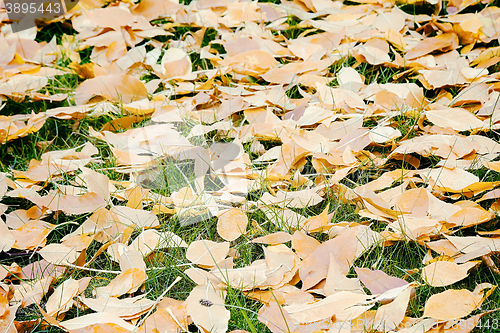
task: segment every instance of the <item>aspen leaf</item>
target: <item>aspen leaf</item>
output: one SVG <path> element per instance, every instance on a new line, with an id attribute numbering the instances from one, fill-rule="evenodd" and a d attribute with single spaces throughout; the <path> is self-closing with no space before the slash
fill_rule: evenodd
<path id="1" fill-rule="evenodd" d="M 369 289 L 372 294 L 382 294 L 387 291 L 396 287 L 400 287 L 404 286 L 408 284 L 405 280 L 392 276 L 388 275 L 382 271 L 378 270 L 373 271 L 367 268 L 362 268 L 354 267 L 359 279 Z"/>
<path id="2" fill-rule="evenodd" d="M 112 75 L 102 76 L 87 80 L 80 84 L 75 93 L 75 101 L 79 104 L 84 104 L 86 103 L 95 96 L 101 96 L 110 101 L 128 103 L 147 97 L 147 91 L 143 83 L 138 78 L 128 75 Z"/>
<path id="3" fill-rule="evenodd" d="M 70 265 L 76 261 L 78 254 L 75 247 L 70 247 L 60 244 L 53 243 L 41 249 L 38 253 L 47 261 L 54 264 L 59 265 Z"/>
<path id="4" fill-rule="evenodd" d="M 447 320 L 463 318 L 468 315 L 480 305 L 481 297 L 465 289 L 456 290 L 454 289 L 450 289 L 431 296 L 426 302 L 423 317 L 429 317 L 441 320 Z"/>
<path id="5" fill-rule="evenodd" d="M 110 313 L 124 319 L 129 320 L 138 318 L 141 315 L 148 311 L 151 307 L 155 305 L 154 301 L 144 298 L 137 299 L 131 298 L 120 299 L 113 297 L 111 297 L 105 300 L 88 298 L 83 297 L 79 299 L 87 306 L 93 310 L 97 312 Z"/>
<path id="6" fill-rule="evenodd" d="M 103 324 L 103 329 L 109 329 L 118 326 L 118 332 L 124 332 L 124 330 L 131 331 L 134 329 L 134 325 L 130 324 L 124 320 L 113 314 L 109 313 L 94 313 L 85 315 L 72 319 L 60 322 L 61 326 L 70 331 L 76 331 L 83 328 L 94 329 L 92 328 L 99 330 L 101 324 Z"/>
<path id="7" fill-rule="evenodd" d="M 78 295 L 79 289 L 79 285 L 78 281 L 69 278 L 57 287 L 54 292 L 47 301 L 46 308 L 47 314 L 50 316 L 54 316 L 59 313 L 60 314 L 66 312 L 73 304 L 73 298 Z"/>
<path id="8" fill-rule="evenodd" d="M 288 242 L 292 240 L 292 236 L 288 233 L 284 232 L 277 232 L 264 236 L 258 237 L 252 240 L 252 243 L 259 243 L 271 245 L 276 245 Z"/>
<path id="9" fill-rule="evenodd" d="M 463 279 L 468 276 L 468 271 L 472 268 L 476 266 L 479 262 L 470 262 L 462 264 L 458 264 L 448 261 L 436 261 L 422 268 L 422 274 L 424 278 L 431 286 L 436 287 L 442 287 L 450 285 Z"/>
<path id="10" fill-rule="evenodd" d="M 292 236 L 292 247 L 296 252 L 301 259 L 307 258 L 320 243 L 314 238 L 308 235 L 301 231 L 297 230 Z"/>
<path id="11" fill-rule="evenodd" d="M 199 265 L 212 267 L 213 266 L 225 259 L 229 252 L 230 243 L 228 242 L 219 243 L 207 240 L 201 240 L 192 242 L 187 249 L 186 258 L 195 264 Z"/>
<path id="12" fill-rule="evenodd" d="M 110 297 L 117 297 L 128 293 L 132 293 L 138 290 L 146 280 L 147 276 L 144 270 L 136 268 L 131 268 L 121 273 L 109 282 L 107 286 L 101 287 L 96 288 L 97 296 L 102 299 L 106 299 Z"/>
<path id="13" fill-rule="evenodd" d="M 193 321 L 197 326 L 202 328 L 207 331 L 212 332 L 218 332 L 223 333 L 227 331 L 228 327 L 228 322 L 230 317 L 230 313 L 224 306 L 224 300 L 209 283 L 205 285 L 196 286 L 190 293 L 187 299 L 187 310 Z"/>
<path id="14" fill-rule="evenodd" d="M 217 230 L 220 236 L 225 240 L 230 242 L 236 239 L 243 234 L 246 230 L 248 222 L 248 218 L 245 213 L 237 209 L 231 209 L 223 213 L 219 216 L 217 224 Z"/>
<path id="15" fill-rule="evenodd" d="M 393 329 L 399 325 L 402 321 L 404 319 L 412 291 L 412 287 L 408 287 L 403 290 L 391 303 L 383 305 L 377 310 L 374 322 L 374 329 L 378 330 L 389 331 Z"/>

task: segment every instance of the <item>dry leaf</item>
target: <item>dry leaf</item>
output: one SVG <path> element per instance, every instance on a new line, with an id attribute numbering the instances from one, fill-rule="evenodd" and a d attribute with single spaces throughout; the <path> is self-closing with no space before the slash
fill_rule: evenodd
<path id="1" fill-rule="evenodd" d="M 228 326 L 228 322 L 230 318 L 230 313 L 224 306 L 224 300 L 210 284 L 205 285 L 196 286 L 190 293 L 186 301 L 187 303 L 187 310 L 193 321 L 198 327 L 210 332 L 217 332 L 226 333 Z"/>
<path id="2" fill-rule="evenodd" d="M 78 317 L 68 320 L 60 322 L 60 325 L 71 332 L 81 330 L 83 330 L 79 332 L 85 332 L 84 328 L 90 330 L 99 329 L 102 325 L 104 329 L 117 329 L 113 332 L 125 332 L 134 330 L 134 325 L 129 323 L 115 315 L 110 313 L 93 313 Z"/>
<path id="3" fill-rule="evenodd" d="M 199 240 L 191 243 L 188 248 L 186 254 L 186 258 L 193 263 L 198 265 L 211 267 L 215 266 L 220 262 L 225 259 L 229 252 L 230 242 L 217 243 L 212 241 L 206 240 Z"/>
<path id="4" fill-rule="evenodd" d="M 358 277 L 361 281 L 370 291 L 373 295 L 382 294 L 391 289 L 404 286 L 408 284 L 405 280 L 392 276 L 388 275 L 382 271 L 378 270 L 373 271 L 367 268 L 354 267 Z"/>
<path id="5" fill-rule="evenodd" d="M 356 251 L 356 240 L 353 236 L 356 230 L 352 228 L 350 231 L 346 232 L 341 235 L 334 238 L 317 246 L 306 259 L 302 261 L 299 271 L 300 277 L 303 283 L 303 290 L 307 290 L 315 285 L 323 279 L 326 278 L 330 259 L 330 254 L 333 254 L 340 268 L 340 271 L 346 274 L 354 260 Z"/>
<path id="6" fill-rule="evenodd" d="M 390 303 L 382 306 L 377 310 L 374 321 L 373 328 L 377 330 L 386 331 L 394 330 L 401 323 L 405 316 L 412 290 L 411 285 L 405 289 Z"/>
<path id="7" fill-rule="evenodd" d="M 54 264 L 59 265 L 72 265 L 76 260 L 79 254 L 77 252 L 75 247 L 70 247 L 60 244 L 53 243 L 41 249 L 38 253 L 47 261 Z"/>
<path id="8" fill-rule="evenodd" d="M 217 224 L 217 230 L 220 236 L 225 240 L 229 242 L 235 240 L 245 232 L 247 227 L 248 222 L 248 218 L 245 213 L 240 210 L 236 209 L 231 209 L 228 211 L 224 212 L 219 216 Z"/>
<path id="9" fill-rule="evenodd" d="M 475 290 L 475 292 L 471 292 L 465 289 L 456 290 L 450 289 L 443 292 L 433 295 L 427 300 L 424 311 L 424 316 L 442 320 L 447 320 L 463 318 L 479 307 L 484 300 L 483 293 L 479 290 Z"/>
<path id="10" fill-rule="evenodd" d="M 154 301 L 144 298 L 131 298 L 119 299 L 114 297 L 110 297 L 106 300 L 81 297 L 80 300 L 87 306 L 96 312 L 109 313 L 117 316 L 126 320 L 130 320 L 139 318 L 143 314 L 147 312 L 151 307 L 155 305 Z"/>
<path id="11" fill-rule="evenodd" d="M 292 247 L 296 252 L 301 259 L 306 259 L 320 243 L 314 238 L 310 236 L 301 231 L 298 230 L 293 233 L 292 239 Z"/>
<path id="12" fill-rule="evenodd" d="M 96 292 L 99 298 L 104 300 L 110 297 L 117 297 L 128 293 L 132 293 L 138 290 L 146 280 L 147 278 L 146 272 L 137 268 L 131 268 L 121 273 L 112 280 L 110 281 L 108 285 L 104 287 L 100 287 L 96 288 Z"/>
<path id="13" fill-rule="evenodd" d="M 128 103 L 142 99 L 147 97 L 147 91 L 143 83 L 136 77 L 128 75 L 109 75 L 105 76 L 101 76 L 91 79 L 85 81 L 79 85 L 75 92 L 75 101 L 79 104 L 85 104 L 96 96 L 101 96 L 110 101 L 124 103 Z"/>
<path id="14" fill-rule="evenodd" d="M 480 262 L 470 262 L 462 264 L 456 264 L 452 262 L 448 261 L 436 261 L 422 268 L 422 274 L 424 278 L 431 286 L 436 287 L 441 287 L 450 285 L 463 279 L 468 276 L 468 271 L 472 268 L 476 266 Z"/>
<path id="15" fill-rule="evenodd" d="M 288 233 L 284 232 L 276 232 L 268 235 L 255 238 L 252 241 L 252 243 L 259 243 L 271 245 L 276 245 L 288 242 L 292 240 L 292 236 Z"/>

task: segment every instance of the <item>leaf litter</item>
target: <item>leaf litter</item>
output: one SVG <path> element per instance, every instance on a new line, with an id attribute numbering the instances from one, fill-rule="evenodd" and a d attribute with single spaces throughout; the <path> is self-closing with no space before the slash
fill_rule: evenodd
<path id="1" fill-rule="evenodd" d="M 498 230 L 475 232 L 478 225 L 494 225 L 499 208 L 498 181 L 486 181 L 475 174 L 481 170 L 497 175 L 500 150 L 494 135 L 499 128 L 498 26 L 500 10 L 488 1 L 359 1 L 347 4 L 340 1 L 308 0 L 273 2 L 148 0 L 112 2 L 82 0 L 71 11 L 47 24 L 62 24 L 75 32 L 39 42 L 36 28 L 14 34 L 4 19 L 1 28 L 0 108 L 12 115 L 0 115 L 0 144 L 7 146 L 43 130 L 51 120 L 78 122 L 103 116 L 111 118 L 102 128 L 89 127 L 86 144 L 78 147 L 45 152 L 23 169 L 13 167 L 0 174 L 1 251 L 10 256 L 25 250 L 42 258 L 20 268 L 14 261 L 0 267 L 0 328 L 5 332 L 22 332 L 42 322 L 17 320 L 17 310 L 36 303 L 46 323 L 69 332 L 188 332 L 192 323 L 202 332 L 227 332 L 233 308 L 225 303 L 229 290 L 240 290 L 247 297 L 262 303 L 257 318 L 272 332 L 445 332 L 470 332 L 489 311 L 480 308 L 497 286 L 481 282 L 473 290 L 428 288 L 456 286 L 483 262 L 494 272 L 500 272 L 492 259 L 499 250 Z M 143 290 L 151 270 L 149 256 L 163 249 L 185 248 L 184 274 L 196 284 L 184 301 L 164 296 L 178 279 L 154 301 Z M 410 242 L 428 251 L 422 266 L 408 270 L 404 279 L 362 265 L 359 259 L 375 250 Z M 198 239 L 187 244 L 182 236 L 160 228 L 176 218 L 183 227 L 214 217 L 219 239 Z M 193 179 L 181 181 L 162 180 L 161 168 L 171 160 L 193 160 Z M 87 217 L 73 232 L 54 243 L 49 236 L 60 226 L 49 221 L 57 214 Z M 329 203 L 315 216 L 306 209 L 325 203 L 328 195 L 355 209 L 356 221 L 337 221 Z M 239 256 L 235 243 L 248 242 L 262 248 L 263 256 L 244 265 L 233 260 Z M 92 287 L 89 276 L 76 280 L 66 274 L 73 271 L 115 274 L 104 286 Z M 11 101 L 46 101 L 47 108 L 13 115 L 9 109 Z M 63 93 L 48 89 L 59 76 L 76 75 L 79 83 Z M 120 265 L 118 271 L 94 270 L 88 266 L 101 255 Z M 419 289 L 430 290 L 419 316 L 409 314 Z M 406 13 L 401 6 L 428 5 L 434 15 Z M 123 176 L 118 181 L 98 167 L 108 158 L 116 161 L 111 170 Z M 274 228 L 270 233 L 249 217 L 259 211 Z M 17 197 L 31 203 L 30 209 L 18 209 L 8 203 Z M 377 172 L 367 183 L 352 178 L 359 172 Z M 75 307 L 86 313 L 68 319 L 64 317 Z M 87 261 L 90 244 L 98 244 L 98 252 Z M 207 185 L 208 178 L 221 182 L 216 187 Z M 109 157 L 100 156 L 103 145 L 109 150 Z M 169 193 L 154 191 L 169 186 Z M 88 51 L 88 59 L 81 59 L 82 51 Z M 248 194 L 262 191 L 260 198 Z M 375 78 L 362 68 L 376 72 Z M 50 147 L 52 140 L 39 147 Z"/>

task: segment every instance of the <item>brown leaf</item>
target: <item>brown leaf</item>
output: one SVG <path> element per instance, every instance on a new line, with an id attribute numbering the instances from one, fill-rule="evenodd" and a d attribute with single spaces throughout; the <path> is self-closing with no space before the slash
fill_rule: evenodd
<path id="1" fill-rule="evenodd" d="M 108 203 L 110 199 L 110 182 L 108 177 L 89 168 L 81 167 L 82 172 L 82 176 L 87 186 L 89 192 L 95 193 L 99 195 Z"/>
<path id="2" fill-rule="evenodd" d="M 348 278 L 342 271 L 334 256 L 330 252 L 330 259 L 328 271 L 325 283 L 323 288 L 325 295 L 332 295 L 338 292 L 343 291 L 348 291 L 356 293 L 365 294 L 361 286 L 360 280 L 356 278 Z"/>
<path id="3" fill-rule="evenodd" d="M 412 291 L 413 287 L 408 287 L 397 296 L 391 303 L 384 305 L 377 309 L 376 316 L 375 316 L 373 328 L 380 331 L 387 331 L 394 330 L 402 321 L 404 319 Z"/>
<path id="4" fill-rule="evenodd" d="M 329 221 L 328 216 L 329 204 L 328 204 L 321 214 L 309 218 L 304 224 L 304 229 L 309 233 L 322 232 L 328 223 Z"/>
<path id="5" fill-rule="evenodd" d="M 55 279 L 53 276 L 48 276 L 50 277 L 43 278 L 30 283 L 24 282 L 19 285 L 15 287 L 15 291 L 13 300 L 17 301 L 21 301 L 22 306 L 25 307 L 34 304 L 39 303 L 43 297 L 47 294 L 50 287 Z"/>
<path id="6" fill-rule="evenodd" d="M 414 59 L 425 55 L 433 51 L 438 50 L 448 50 L 456 48 L 458 45 L 458 40 L 457 36 L 453 33 L 445 33 L 447 34 L 442 34 L 435 37 L 427 38 L 424 39 L 420 42 L 407 53 L 405 57 L 407 59 Z"/>
<path id="7" fill-rule="evenodd" d="M 294 323 L 310 323 L 329 318 L 335 315 L 338 320 L 342 321 L 354 318 L 363 313 L 374 305 L 365 303 L 369 296 L 361 294 L 345 291 L 341 291 L 325 298 L 309 304 L 293 304 L 282 308 L 290 315 Z"/>
<path id="8" fill-rule="evenodd" d="M 136 268 L 141 270 L 146 271 L 146 265 L 144 261 L 143 256 L 142 254 L 135 250 L 133 250 L 125 249 L 119 259 L 120 267 L 121 271 L 124 272 L 132 268 Z"/>
<path id="9" fill-rule="evenodd" d="M 125 206 L 115 206 L 110 210 L 115 213 L 121 223 L 127 226 L 133 227 L 146 228 L 153 228 L 159 226 L 159 221 L 157 216 L 152 212 L 140 209 L 136 209 Z"/>
<path id="10" fill-rule="evenodd" d="M 253 262 L 251 265 L 234 269 L 223 269 L 214 271 L 211 273 L 225 284 L 234 288 L 238 288 L 244 291 L 262 287 L 268 287 L 266 272 L 268 267 L 266 264 L 265 260 L 260 259 Z"/>
<path id="11" fill-rule="evenodd" d="M 60 322 L 60 325 L 66 329 L 71 332 L 95 332 L 95 330 L 100 330 L 101 324 L 104 332 L 128 332 L 132 331 L 135 327 L 131 324 L 122 319 L 115 315 L 110 313 L 93 313 L 78 317 L 68 320 Z"/>
<path id="12" fill-rule="evenodd" d="M 484 123 L 480 120 L 471 113 L 461 108 L 445 108 L 439 109 L 433 108 L 432 110 L 426 111 L 424 113 L 429 121 L 438 126 L 443 127 L 450 127 L 457 131 L 466 131 L 478 128 L 482 128 Z M 449 114 L 453 114 L 452 118 Z"/>
<path id="13" fill-rule="evenodd" d="M 293 322 L 290 316 L 287 311 L 274 301 L 272 301 L 267 305 L 263 306 L 259 311 L 258 320 L 266 325 L 271 331 L 272 333 L 293 332 L 297 327 L 297 323 Z"/>
<path id="14" fill-rule="evenodd" d="M 15 318 L 17 310 L 19 306 L 20 305 L 17 305 L 9 307 L 8 308 L 2 316 L 0 316 L 0 331 L 7 333 L 16 333 L 18 332 L 14 323 Z"/>
<path id="15" fill-rule="evenodd" d="M 293 278 L 299 267 L 299 263 L 300 261 L 297 255 L 289 248 L 283 244 L 271 246 L 264 248 L 265 261 L 267 266 L 266 273 L 267 282 L 271 287 L 276 288 L 280 287 L 289 282 Z"/>
<path id="16" fill-rule="evenodd" d="M 230 66 L 235 73 L 247 75 L 257 75 L 262 74 L 266 72 L 270 69 L 277 66 L 278 62 L 267 52 L 260 50 L 253 50 L 241 53 L 234 56 L 224 60 L 220 62 L 220 65 L 225 66 Z"/>
<path id="17" fill-rule="evenodd" d="M 0 232 L 2 236 L 0 240 L 0 252 L 6 252 L 10 250 L 16 242 L 16 238 L 15 237 L 5 223 L 6 222 L 0 221 Z"/>

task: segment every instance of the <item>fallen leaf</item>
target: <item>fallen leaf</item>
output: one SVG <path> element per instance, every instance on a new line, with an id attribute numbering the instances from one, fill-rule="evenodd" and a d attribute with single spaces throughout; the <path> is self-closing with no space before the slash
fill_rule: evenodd
<path id="1" fill-rule="evenodd" d="M 276 245 L 288 242 L 292 240 L 292 236 L 288 233 L 284 232 L 276 232 L 268 235 L 255 238 L 250 242 L 255 243 L 259 243 L 271 245 Z"/>
<path id="2" fill-rule="evenodd" d="M 458 264 L 448 261 L 436 261 L 422 268 L 422 275 L 429 284 L 434 287 L 442 287 L 450 285 L 463 279 L 468 276 L 468 271 L 472 268 L 476 266 L 479 262 L 470 262 L 462 264 Z"/>
<path id="3" fill-rule="evenodd" d="M 367 268 L 354 267 L 359 279 L 369 289 L 371 293 L 375 295 L 382 294 L 387 291 L 396 287 L 400 287 L 404 286 L 408 284 L 405 280 L 392 276 L 387 275 L 386 273 L 380 270 L 376 270 L 374 271 Z"/>
<path id="4" fill-rule="evenodd" d="M 45 260 L 53 264 L 60 265 L 71 265 L 77 260 L 78 254 L 75 247 L 72 248 L 61 244 L 54 243 L 46 246 L 39 251 L 38 252 Z"/>
<path id="5" fill-rule="evenodd" d="M 224 300 L 209 283 L 206 285 L 196 286 L 190 293 L 186 301 L 187 303 L 187 310 L 193 321 L 196 325 L 206 331 L 213 332 L 226 332 L 228 328 L 228 322 L 230 318 L 230 312 L 224 307 Z"/>
<path id="6" fill-rule="evenodd" d="M 225 259 L 229 252 L 230 243 L 228 242 L 219 243 L 207 240 L 199 240 L 191 243 L 187 249 L 186 258 L 193 263 L 198 265 L 211 267 L 216 266 L 220 262 Z"/>
<path id="7" fill-rule="evenodd" d="M 131 268 L 121 273 L 109 282 L 107 286 L 95 288 L 99 299 L 106 299 L 110 297 L 117 297 L 128 293 L 132 293 L 138 290 L 146 280 L 147 278 L 146 272 L 137 268 Z"/>
<path id="8" fill-rule="evenodd" d="M 128 75 L 113 75 L 101 76 L 86 80 L 79 85 L 75 92 L 75 100 L 77 104 L 85 104 L 91 100 L 94 96 L 101 96 L 110 101 L 124 103 L 128 103 L 142 99 L 147 97 L 147 91 L 143 83 L 136 77 Z"/>
<path id="9" fill-rule="evenodd" d="M 306 259 L 320 243 L 314 238 L 308 235 L 301 231 L 297 230 L 292 236 L 292 248 L 294 249 L 301 259 Z"/>
<path id="10" fill-rule="evenodd" d="M 104 330 L 109 329 L 117 329 L 113 332 L 128 332 L 132 331 L 135 327 L 131 324 L 122 319 L 115 315 L 110 313 L 91 313 L 73 319 L 67 320 L 60 322 L 60 325 L 69 331 L 73 332 L 74 331 L 81 330 L 82 333 L 89 330 L 93 330 L 98 329 L 102 326 Z M 87 330 L 82 330 L 85 328 Z"/>
<path id="11" fill-rule="evenodd" d="M 46 306 L 46 311 L 49 316 L 54 316 L 57 314 L 61 314 L 68 311 L 73 305 L 73 298 L 78 294 L 79 290 L 79 285 L 78 281 L 69 278 L 57 287 L 54 292 L 47 301 Z"/>
<path id="12" fill-rule="evenodd" d="M 434 318 L 440 320 L 447 320 L 463 318 L 479 307 L 482 302 L 482 294 L 476 294 L 465 289 L 456 290 L 454 289 L 450 289 L 437 294 L 433 294 L 426 302 L 423 316 Z"/>
<path id="13" fill-rule="evenodd" d="M 248 218 L 245 213 L 237 209 L 231 209 L 223 213 L 219 216 L 217 224 L 217 231 L 222 238 L 227 241 L 231 241 L 235 240 L 243 234 L 246 230 L 248 222 Z"/>
<path id="14" fill-rule="evenodd" d="M 80 301 L 93 310 L 100 313 L 110 313 L 126 320 L 131 320 L 139 318 L 143 314 L 145 313 L 155 305 L 154 301 L 144 298 L 130 298 L 120 299 L 113 297 L 104 300 L 102 299 L 96 299 L 81 297 Z"/>

